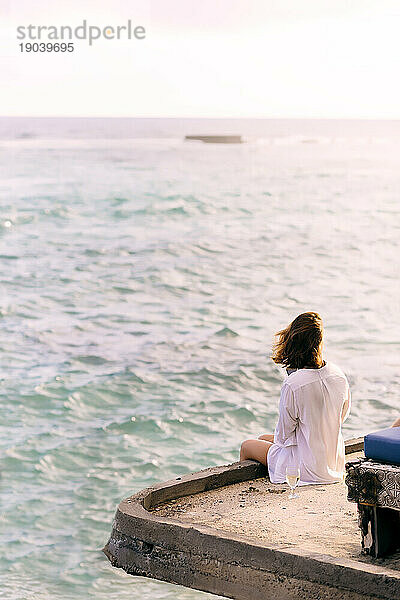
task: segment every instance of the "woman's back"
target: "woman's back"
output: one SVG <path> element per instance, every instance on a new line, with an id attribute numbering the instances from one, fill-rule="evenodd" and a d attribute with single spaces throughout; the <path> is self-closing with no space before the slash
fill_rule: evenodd
<path id="1" fill-rule="evenodd" d="M 285 328 L 277 332 L 271 357 L 273 361 L 287 370 L 288 374 L 282 386 L 279 407 L 279 418 L 274 434 L 262 434 L 257 440 L 251 439 L 246 440 L 241 444 L 240 460 L 254 459 L 267 465 L 272 483 L 285 483 L 287 467 L 299 466 L 300 470 L 300 484 L 323 483 L 333 483 L 341 480 L 344 474 L 344 443 L 341 431 L 341 425 L 349 413 L 351 400 L 349 387 L 346 377 L 339 367 L 332 363 L 324 361 L 322 356 L 323 340 L 323 324 L 321 316 L 317 312 L 309 311 L 299 315 Z"/>
<path id="2" fill-rule="evenodd" d="M 300 479 L 302 483 L 329 483 L 341 480 L 344 468 L 344 442 L 341 433 L 341 424 L 348 414 L 350 403 L 350 391 L 346 376 L 335 364 L 328 362 L 322 367 L 311 369 L 307 368 L 299 369 L 287 376 L 283 384 L 280 403 L 280 416 L 275 432 L 274 443 L 269 452 L 268 463 L 271 481 L 276 483 L 285 481 L 286 466 L 292 462 L 299 462 L 301 474 Z"/>

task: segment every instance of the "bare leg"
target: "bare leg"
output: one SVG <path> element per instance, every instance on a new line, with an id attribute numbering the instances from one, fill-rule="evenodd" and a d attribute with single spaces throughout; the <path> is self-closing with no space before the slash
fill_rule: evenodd
<path id="1" fill-rule="evenodd" d="M 240 453 L 240 461 L 248 459 L 252 459 L 258 461 L 267 467 L 267 455 L 272 443 L 268 441 L 257 439 L 249 439 L 242 442 Z"/>
<path id="2" fill-rule="evenodd" d="M 273 443 L 274 441 L 274 434 L 264 434 L 258 437 L 259 440 L 264 440 Z"/>
<path id="3" fill-rule="evenodd" d="M 400 417 L 398 418 L 397 418 L 391 426 L 392 427 L 400 427 Z"/>

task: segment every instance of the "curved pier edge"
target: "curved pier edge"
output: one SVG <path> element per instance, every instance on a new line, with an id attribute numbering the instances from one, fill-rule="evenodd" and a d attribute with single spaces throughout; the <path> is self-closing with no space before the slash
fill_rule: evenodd
<path id="1" fill-rule="evenodd" d="M 113 566 L 121 568 L 130 574 L 149 577 L 239 600 L 252 600 L 256 597 L 270 597 L 276 600 L 297 600 L 302 597 L 311 600 L 363 600 L 400 598 L 400 572 L 376 565 L 288 548 L 283 543 L 266 545 L 242 535 L 216 530 L 210 527 L 183 523 L 176 519 L 161 517 L 148 511 L 163 502 L 216 488 L 265 476 L 266 468 L 258 462 L 248 460 L 227 465 L 208 468 L 145 489 L 121 502 L 116 512 L 111 536 L 103 551 Z M 346 455 L 363 449 L 363 438 L 346 441 Z"/>

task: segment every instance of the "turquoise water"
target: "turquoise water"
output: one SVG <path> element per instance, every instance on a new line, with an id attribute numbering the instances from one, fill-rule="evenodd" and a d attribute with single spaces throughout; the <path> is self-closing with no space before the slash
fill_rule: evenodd
<path id="1" fill-rule="evenodd" d="M 273 430 L 283 372 L 268 359 L 273 333 L 306 309 L 321 312 L 326 326 L 325 357 L 338 363 L 348 375 L 353 395 L 353 412 L 345 426 L 346 438 L 386 426 L 399 412 L 400 381 L 399 296 L 399 124 L 342 122 L 267 122 L 219 123 L 172 121 L 26 121 L 0 120 L 1 405 L 0 410 L 1 494 L 1 587 L 6 598 L 52 600 L 72 598 L 190 600 L 215 596 L 127 575 L 111 567 L 100 550 L 108 538 L 115 509 L 121 499 L 153 483 L 213 465 L 236 461 L 241 440 Z M 249 143 L 233 146 L 182 142 L 182 134 L 208 130 L 249 134 Z"/>

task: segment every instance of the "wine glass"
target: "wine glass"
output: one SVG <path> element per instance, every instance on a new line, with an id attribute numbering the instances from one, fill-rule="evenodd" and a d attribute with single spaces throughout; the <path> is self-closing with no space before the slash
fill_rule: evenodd
<path id="1" fill-rule="evenodd" d="M 286 480 L 291 489 L 291 491 L 288 497 L 290 499 L 298 498 L 299 494 L 294 491 L 300 479 L 300 468 L 296 465 L 291 465 L 286 468 Z"/>

